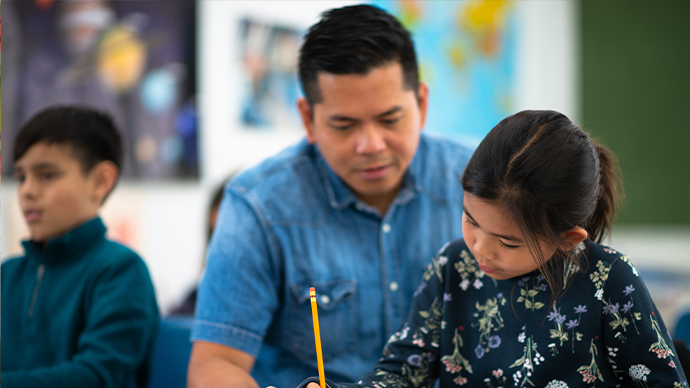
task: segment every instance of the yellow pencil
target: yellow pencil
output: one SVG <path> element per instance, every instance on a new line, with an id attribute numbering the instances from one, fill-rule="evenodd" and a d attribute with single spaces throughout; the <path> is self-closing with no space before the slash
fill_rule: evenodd
<path id="1" fill-rule="evenodd" d="M 320 388 L 326 388 L 325 382 L 325 378 L 322 353 L 318 317 L 315 289 L 314 287 L 310 287 L 310 298 L 312 310 L 312 314 L 314 331 L 316 350 L 319 378 L 320 384 Z"/>

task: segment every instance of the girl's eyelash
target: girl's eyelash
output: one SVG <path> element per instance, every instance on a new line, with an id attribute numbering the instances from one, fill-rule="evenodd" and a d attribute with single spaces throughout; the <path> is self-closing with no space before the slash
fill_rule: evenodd
<path id="1" fill-rule="evenodd" d="M 518 247 L 519 246 L 509 245 L 504 243 L 503 241 L 499 240 L 501 246 L 507 249 L 517 249 Z M 478 225 L 472 221 L 473 220 L 466 216 L 464 217 L 466 217 L 464 222 L 474 227 L 478 227 Z"/>
<path id="2" fill-rule="evenodd" d="M 499 240 L 500 243 L 504 248 L 509 249 L 514 249 L 518 248 L 518 246 L 508 245 L 504 243 L 505 242 Z"/>

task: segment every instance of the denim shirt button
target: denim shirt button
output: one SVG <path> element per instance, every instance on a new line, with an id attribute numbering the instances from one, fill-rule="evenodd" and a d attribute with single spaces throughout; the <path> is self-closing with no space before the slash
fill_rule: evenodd
<path id="1" fill-rule="evenodd" d="M 399 288 L 399 286 L 397 282 L 393 281 L 394 282 L 389 283 L 389 290 L 392 292 L 396 292 Z"/>
<path id="2" fill-rule="evenodd" d="M 386 233 L 390 232 L 391 227 L 389 227 L 391 226 L 387 223 L 383 225 L 382 229 L 384 233 Z"/>
<path id="3" fill-rule="evenodd" d="M 327 295 L 321 295 L 320 299 L 323 304 L 329 304 L 331 300 L 329 296 Z"/>

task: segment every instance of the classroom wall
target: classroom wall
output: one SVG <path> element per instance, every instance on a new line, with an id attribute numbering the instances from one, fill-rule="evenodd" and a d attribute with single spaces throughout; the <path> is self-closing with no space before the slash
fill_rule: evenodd
<path id="1" fill-rule="evenodd" d="M 628 254 L 639 269 L 667 322 L 675 323 L 678 313 L 690 309 L 690 203 L 687 199 L 690 188 L 690 153 L 686 152 L 690 141 L 690 132 L 687 127 L 687 110 L 690 105 L 690 52 L 687 48 L 690 34 L 686 19 L 690 12 L 690 2 L 597 1 L 583 1 L 578 3 L 581 21 L 582 124 L 614 152 L 620 163 L 626 195 L 613 230 L 611 245 Z"/>
<path id="2" fill-rule="evenodd" d="M 579 4 L 582 20 L 582 116 L 584 124 L 597 136 L 602 136 L 618 157 L 622 168 L 627 197 L 619 218 L 621 224 L 663 224 L 690 225 L 690 203 L 687 199 L 690 188 L 690 154 L 687 150 L 690 140 L 687 122 L 687 113 L 690 106 L 690 52 L 688 45 L 690 33 L 686 18 L 690 13 L 690 1 L 655 2 L 633 1 L 616 1 L 596 2 L 584 1 Z"/>
<path id="3" fill-rule="evenodd" d="M 198 81 L 201 166 L 200 180 L 160 183 L 122 181 L 104 207 L 103 216 L 113 232 L 131 236 L 132 246 L 143 256 L 149 267 L 156 289 L 162 312 L 168 312 L 198 280 L 201 270 L 205 239 L 205 225 L 206 209 L 213 190 L 230 172 L 245 168 L 299 140 L 302 136 L 300 132 L 265 135 L 259 133 L 249 134 L 238 125 L 238 96 L 233 92 L 239 82 L 237 65 L 233 58 L 236 51 L 237 20 L 248 15 L 268 21 L 280 21 L 302 29 L 313 23 L 324 6 L 333 7 L 353 2 L 337 1 L 326 2 L 302 1 L 251 2 L 247 1 L 200 1 L 198 5 Z M 568 1 L 528 2 L 514 2 L 519 20 L 518 26 L 515 109 L 553 109 L 562 111 L 577 121 L 580 116 L 579 82 L 579 9 L 576 3 Z M 15 181 L 3 176 L 1 195 L 2 216 L 1 246 L 2 260 L 21 251 L 18 240 L 26 235 L 26 230 L 18 210 Z"/>

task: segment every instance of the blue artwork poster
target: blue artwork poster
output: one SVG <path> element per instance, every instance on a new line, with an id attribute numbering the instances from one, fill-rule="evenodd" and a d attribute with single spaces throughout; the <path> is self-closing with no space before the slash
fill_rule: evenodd
<path id="1" fill-rule="evenodd" d="M 429 85 L 430 97 L 425 131 L 445 136 L 475 146 L 501 119 L 514 112 L 516 52 L 516 15 L 513 2 L 500 0 L 436 1 L 404 0 L 393 1 L 376 1 L 370 2 L 394 14 L 413 35 L 420 67 L 421 79 Z"/>

